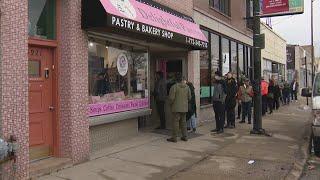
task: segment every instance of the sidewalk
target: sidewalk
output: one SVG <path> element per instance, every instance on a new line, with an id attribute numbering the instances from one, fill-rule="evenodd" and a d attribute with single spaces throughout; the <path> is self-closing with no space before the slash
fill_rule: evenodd
<path id="1" fill-rule="evenodd" d="M 210 133 L 214 123 L 209 123 L 197 128 L 198 132 L 187 142 L 169 143 L 165 140 L 169 136 L 147 132 L 142 133 L 138 136 L 92 155 L 92 159 L 88 162 L 65 169 L 40 178 L 42 180 L 63 180 L 67 179 L 78 180 L 98 180 L 113 179 L 117 180 L 170 179 L 188 180 L 195 179 L 203 180 L 208 179 L 286 179 L 297 179 L 300 175 L 302 169 L 306 158 L 307 140 L 309 127 L 308 120 L 309 112 L 305 110 L 298 103 L 288 106 L 284 106 L 278 111 L 271 115 L 266 116 L 263 120 L 263 126 L 273 137 L 249 135 L 252 127 L 247 124 L 236 124 L 236 129 L 227 129 L 223 135 L 217 135 L 214 133 Z M 255 160 L 252 165 L 247 164 L 249 160 Z"/>

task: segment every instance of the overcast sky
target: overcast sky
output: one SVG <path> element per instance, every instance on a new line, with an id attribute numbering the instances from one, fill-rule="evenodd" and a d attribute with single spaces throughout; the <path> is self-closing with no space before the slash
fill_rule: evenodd
<path id="1" fill-rule="evenodd" d="M 291 16 L 276 17 L 272 18 L 272 26 L 274 30 L 278 33 L 284 38 L 286 39 L 288 44 L 309 45 L 311 44 L 311 30 L 310 32 L 311 26 L 311 20 L 310 16 L 311 10 L 311 0 L 304 0 L 305 4 L 305 10 L 304 14 Z M 318 23 L 320 18 L 320 0 L 315 0 L 314 5 L 314 42 L 316 50 L 316 56 L 320 56 L 320 23 Z M 264 18 L 263 21 L 265 21 Z"/>

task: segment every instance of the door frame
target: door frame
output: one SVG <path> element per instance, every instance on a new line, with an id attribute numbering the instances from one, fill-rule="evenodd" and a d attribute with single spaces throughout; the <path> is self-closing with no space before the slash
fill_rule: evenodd
<path id="1" fill-rule="evenodd" d="M 53 113 L 53 118 L 52 116 L 53 121 L 52 125 L 53 131 L 53 156 L 56 157 L 60 157 L 61 155 L 61 150 L 60 152 L 61 146 L 61 141 L 60 143 L 61 133 L 60 128 L 61 124 L 60 119 L 60 88 L 59 90 L 60 85 L 59 76 L 60 72 L 60 68 L 59 64 L 60 64 L 61 51 L 60 47 L 61 35 L 61 20 L 62 4 L 62 0 L 56 0 L 56 35 L 56 39 L 54 40 L 50 40 L 42 39 L 34 37 L 29 37 L 28 39 L 28 48 L 30 47 L 29 46 L 44 47 L 51 49 L 53 53 L 52 56 L 54 71 L 52 71 L 53 78 L 52 83 L 52 90 L 53 106 L 55 107 L 55 111 Z"/>
<path id="2" fill-rule="evenodd" d="M 56 157 L 60 156 L 59 150 L 60 146 L 60 140 L 59 142 L 60 136 L 60 123 L 59 119 L 60 105 L 59 98 L 58 100 L 59 94 L 59 69 L 58 62 L 59 60 L 57 52 L 57 47 L 54 42 L 44 42 L 40 40 L 30 39 L 29 38 L 28 50 L 30 47 L 47 48 L 52 52 L 52 63 L 54 68 L 52 71 L 52 101 L 53 105 L 55 108 L 52 116 L 52 126 L 53 146 L 53 150 L 52 154 L 55 158 Z"/>

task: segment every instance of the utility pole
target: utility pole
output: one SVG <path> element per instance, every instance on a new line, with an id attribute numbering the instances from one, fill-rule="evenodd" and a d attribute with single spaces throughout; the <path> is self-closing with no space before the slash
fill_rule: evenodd
<path id="1" fill-rule="evenodd" d="M 306 87 L 308 87 L 308 71 L 307 58 L 306 53 L 304 53 L 305 55 L 304 59 L 305 61 L 305 69 L 306 73 L 305 71 L 306 81 L 305 80 L 306 83 Z M 309 104 L 308 97 L 306 97 L 307 103 L 308 106 Z"/>
<path id="2" fill-rule="evenodd" d="M 253 83 L 255 92 L 254 95 L 254 113 L 253 128 L 251 132 L 251 134 L 265 134 L 265 132 L 262 128 L 262 107 L 261 86 L 260 88 L 261 80 L 261 45 L 260 22 L 260 0 L 253 0 L 253 36 L 254 56 L 254 78 L 255 82 Z"/>
<path id="3" fill-rule="evenodd" d="M 312 63 L 312 85 L 313 85 L 315 73 L 314 70 L 314 38 L 313 33 L 314 35 L 313 31 L 314 33 L 313 17 L 313 6 L 314 0 L 311 0 L 311 57 L 312 55 L 311 59 L 312 57 L 311 61 L 312 59 L 311 65 Z"/>

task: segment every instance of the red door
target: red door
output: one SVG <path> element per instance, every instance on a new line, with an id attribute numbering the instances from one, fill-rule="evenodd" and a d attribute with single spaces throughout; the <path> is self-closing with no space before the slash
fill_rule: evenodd
<path id="1" fill-rule="evenodd" d="M 53 65 L 53 52 L 50 48 L 29 47 L 28 56 L 29 54 L 29 59 L 28 63 L 29 69 L 28 68 L 29 76 L 29 122 L 30 130 L 29 128 L 30 146 L 30 160 L 45 158 L 51 156 L 53 152 L 53 110 L 54 112 L 52 91 L 53 75 L 52 71 Z"/>

